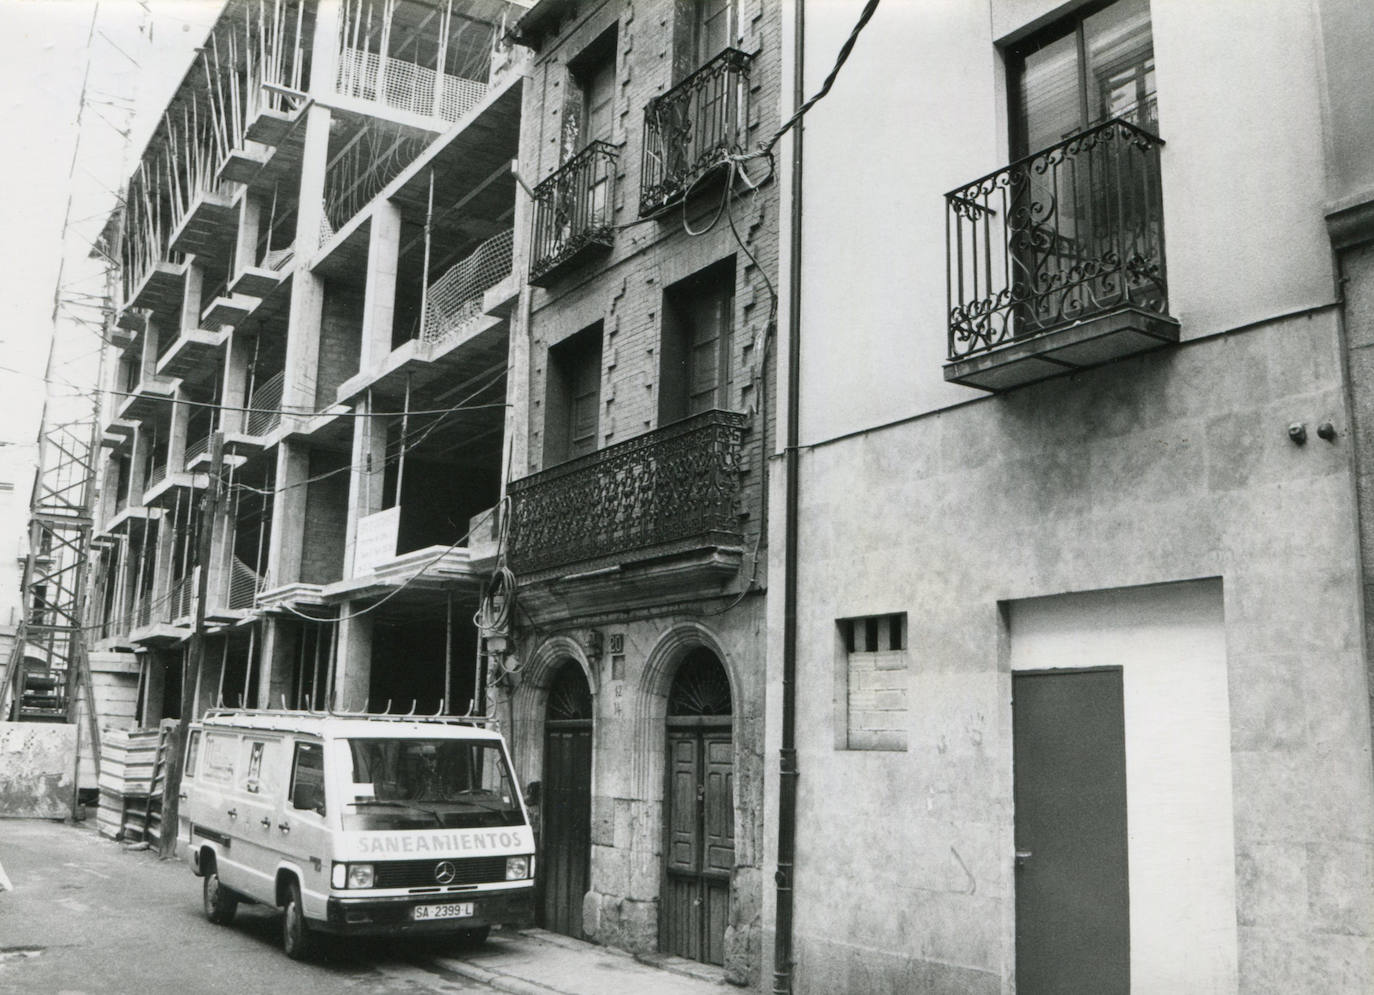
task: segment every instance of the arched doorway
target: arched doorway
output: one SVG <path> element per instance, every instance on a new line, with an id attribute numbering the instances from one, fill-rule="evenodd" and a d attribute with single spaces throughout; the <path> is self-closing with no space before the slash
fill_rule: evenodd
<path id="1" fill-rule="evenodd" d="M 542 813 L 539 921 L 544 928 L 582 939 L 582 902 L 589 885 L 592 731 L 592 698 L 587 680 L 577 661 L 565 660 L 556 671 L 549 693 L 545 727 L 544 775 L 541 794 Z"/>
<path id="2" fill-rule="evenodd" d="M 661 951 L 716 965 L 724 964 L 724 928 L 728 918 L 730 879 L 734 863 L 734 830 L 732 716 L 730 684 L 722 663 L 712 651 L 701 646 L 689 652 L 678 667 L 667 701 L 667 783 L 665 795 L 665 867 L 659 943 Z"/>

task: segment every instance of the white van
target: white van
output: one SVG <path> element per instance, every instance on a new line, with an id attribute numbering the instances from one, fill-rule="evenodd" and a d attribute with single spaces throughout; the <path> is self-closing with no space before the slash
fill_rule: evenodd
<path id="1" fill-rule="evenodd" d="M 479 720 L 217 708 L 190 729 L 180 800 L 179 840 L 195 874 L 203 878 L 204 912 L 213 923 L 229 923 L 241 901 L 282 907 L 284 951 L 294 959 L 308 955 L 313 933 L 387 935 L 443 933 L 480 943 L 494 924 L 528 925 L 533 921 L 534 838 L 503 739 Z"/>

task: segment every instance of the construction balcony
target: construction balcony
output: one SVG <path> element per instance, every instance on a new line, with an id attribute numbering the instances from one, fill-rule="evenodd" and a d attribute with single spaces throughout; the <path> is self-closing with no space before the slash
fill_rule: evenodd
<path id="1" fill-rule="evenodd" d="M 294 247 L 289 246 L 268 252 L 260 265 L 246 266 L 233 276 L 229 285 L 230 295 L 262 299 L 267 298 L 280 288 L 287 284 L 291 275 L 290 264 L 294 258 Z"/>
<path id="2" fill-rule="evenodd" d="M 948 357 L 943 376 L 948 381 L 997 392 L 1177 343 L 1179 323 L 1168 314 L 1160 161 L 1161 139 L 1120 117 L 1080 133 L 946 194 Z"/>
<path id="3" fill-rule="evenodd" d="M 141 378 L 119 405 L 116 415 L 117 420 L 133 422 L 142 422 L 158 414 L 165 414 L 176 397 L 176 381 L 163 377 L 154 375 Z"/>
<path id="4" fill-rule="evenodd" d="M 164 378 L 181 380 L 194 384 L 212 379 L 216 371 L 216 364 L 228 336 L 227 330 L 202 328 L 184 329 L 158 358 L 156 366 L 157 375 Z"/>
<path id="5" fill-rule="evenodd" d="M 512 270 L 513 231 L 505 230 L 490 238 L 428 285 L 417 338 L 406 340 L 379 362 L 349 378 L 337 388 L 338 403 L 352 403 L 370 389 L 385 397 L 403 397 L 407 382 L 416 391 L 445 380 L 459 383 L 504 361 L 508 346 L 507 322 L 518 292 Z"/>
<path id="6" fill-rule="evenodd" d="M 615 173 L 618 155 L 614 145 L 594 140 L 533 189 L 534 217 L 529 283 L 538 286 L 548 286 L 571 269 L 608 253 L 614 244 L 613 206 Z"/>
<path id="7" fill-rule="evenodd" d="M 429 217 L 435 241 L 442 241 L 452 228 L 466 238 L 483 228 L 493 233 L 509 225 L 517 187 L 509 164 L 518 156 L 523 77 L 513 72 L 488 89 L 460 123 L 440 135 L 388 124 L 388 155 L 381 157 L 359 138 L 351 148 L 338 151 L 326 176 L 325 215 L 318 252 L 310 263 L 316 273 L 331 279 L 352 279 L 365 272 L 370 226 L 374 206 L 387 201 L 400 207 L 406 219 L 421 227 Z"/>
<path id="8" fill-rule="evenodd" d="M 743 554 L 741 496 L 742 444 L 747 415 L 713 409 L 513 482 L 508 489 L 510 508 L 508 560 L 523 585 L 544 580 L 608 582 L 634 566 L 641 592 L 658 584 L 676 591 L 722 584 L 737 573 Z"/>
<path id="9" fill-rule="evenodd" d="M 189 262 L 160 260 L 152 263 L 136 284 L 123 304 L 117 324 L 125 320 L 124 313 L 133 310 L 153 313 L 169 323 L 178 320 L 182 306 Z M 146 313 L 143 317 L 146 328 Z"/>
<path id="10" fill-rule="evenodd" d="M 192 575 L 173 581 L 166 593 L 159 595 L 148 593 L 136 601 L 130 616 L 127 632 L 128 642 L 137 646 L 152 647 L 166 647 L 179 644 L 190 636 L 190 624 L 194 609 L 194 583 Z"/>
<path id="11" fill-rule="evenodd" d="M 745 153 L 747 140 L 749 74 L 752 57 L 734 48 L 724 50 L 669 91 L 651 100 L 645 108 L 643 156 L 641 169 L 640 216 L 654 215 L 703 186 L 707 176 L 731 156 Z"/>
<path id="12" fill-rule="evenodd" d="M 216 272 L 225 266 L 232 252 L 238 226 L 239 210 L 235 197 L 219 183 L 198 192 L 187 207 L 184 215 L 171 234 L 168 245 L 169 251 L 197 257 L 197 263 Z"/>
<path id="13" fill-rule="evenodd" d="M 402 120 L 416 126 L 442 131 L 444 125 L 459 122 L 482 100 L 487 90 L 487 82 L 441 72 L 410 61 L 346 46 L 339 52 L 335 91 L 343 106 L 365 113 Z"/>
<path id="14" fill-rule="evenodd" d="M 225 443 L 240 455 L 247 455 L 264 450 L 275 442 L 277 434 L 282 424 L 281 408 L 285 381 L 284 370 L 253 384 L 237 430 L 225 430 Z"/>

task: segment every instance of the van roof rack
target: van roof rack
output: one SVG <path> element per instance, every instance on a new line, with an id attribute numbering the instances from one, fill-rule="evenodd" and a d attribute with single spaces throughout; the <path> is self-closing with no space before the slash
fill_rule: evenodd
<path id="1" fill-rule="evenodd" d="M 419 721 L 484 728 L 490 726 L 499 727 L 499 719 L 493 716 L 467 715 L 460 716 L 437 714 L 400 714 L 385 712 L 348 711 L 332 709 L 321 710 L 307 709 L 272 709 L 237 707 L 214 707 L 206 710 L 201 719 L 246 717 L 336 719 L 361 719 L 402 723 Z"/>

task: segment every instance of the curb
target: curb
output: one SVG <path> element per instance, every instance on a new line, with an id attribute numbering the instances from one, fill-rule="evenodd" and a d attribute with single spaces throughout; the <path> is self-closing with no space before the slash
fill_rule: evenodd
<path id="1" fill-rule="evenodd" d="M 665 958 L 661 955 L 638 955 L 614 948 L 601 946 L 542 931 L 521 931 L 510 933 L 511 938 L 534 944 L 545 944 L 602 956 L 618 957 L 669 974 L 717 986 L 724 990 L 731 989 L 723 977 L 707 976 L 688 962 L 681 964 L 674 963 L 678 958 Z M 462 959 L 440 957 L 435 960 L 446 971 L 515 995 L 570 995 L 563 990 L 527 980 L 501 971 L 479 966 Z"/>

